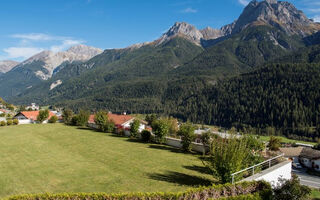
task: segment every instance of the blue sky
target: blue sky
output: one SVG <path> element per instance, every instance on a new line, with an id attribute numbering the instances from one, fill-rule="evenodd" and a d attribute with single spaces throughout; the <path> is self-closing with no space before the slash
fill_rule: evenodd
<path id="1" fill-rule="evenodd" d="M 21 61 L 43 50 L 47 49 L 57 51 L 65 50 L 73 45 L 80 44 L 84 44 L 97 47 L 104 49 L 113 48 L 122 48 L 137 43 L 154 40 L 159 37 L 165 31 L 177 21 L 184 21 L 194 25 L 198 28 L 203 28 L 207 26 L 218 28 L 235 20 L 241 13 L 244 7 L 249 2 L 246 0 L 2 0 L 0 10 L 0 26 L 2 27 L 0 33 L 0 60 L 7 59 Z M 308 17 L 320 21 L 320 0 L 288 0 L 295 4 L 297 8 L 302 10 L 306 13 Z"/>

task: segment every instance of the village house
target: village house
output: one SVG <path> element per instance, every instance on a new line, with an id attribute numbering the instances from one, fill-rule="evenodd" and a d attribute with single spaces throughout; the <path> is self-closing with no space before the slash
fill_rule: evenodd
<path id="1" fill-rule="evenodd" d="M 30 110 L 34 111 L 38 111 L 39 109 L 39 105 L 38 107 L 35 103 L 31 103 L 31 105 L 26 107 L 26 110 L 29 110 L 32 111 Z"/>
<path id="2" fill-rule="evenodd" d="M 293 163 L 301 163 L 301 165 L 307 168 L 312 169 L 316 171 L 320 171 L 320 151 L 307 147 L 303 147 L 299 146 L 301 147 L 296 147 L 280 148 L 280 151 L 285 154 L 283 155 L 287 158 L 293 161 Z"/>
<path id="3" fill-rule="evenodd" d="M 303 149 L 299 157 L 300 161 L 302 165 L 308 168 L 313 169 L 316 171 L 320 172 L 320 151 L 310 148 L 303 148 Z"/>
<path id="4" fill-rule="evenodd" d="M 14 119 L 18 119 L 19 120 L 19 124 L 32 124 L 37 123 L 37 118 L 39 114 L 39 111 L 21 111 L 23 112 L 19 112 L 16 116 L 15 114 Z M 49 119 L 53 116 L 55 116 L 55 114 L 53 112 L 49 111 L 49 116 L 47 120 L 46 120 L 42 123 L 48 123 L 48 119 Z"/>
<path id="5" fill-rule="evenodd" d="M 9 112 L 9 111 L 4 109 L 0 109 L 0 114 L 8 114 Z"/>
<path id="6" fill-rule="evenodd" d="M 123 130 L 128 137 L 130 134 L 130 126 L 132 122 L 133 122 L 135 118 L 129 115 L 120 115 L 116 114 L 108 113 L 108 119 L 114 123 L 117 131 L 119 131 Z M 96 129 L 99 128 L 95 123 L 94 120 L 95 115 L 90 115 L 88 122 L 88 126 Z M 146 129 L 147 122 L 140 120 L 140 123 L 139 132 L 144 131 L 142 130 Z"/>
<path id="7" fill-rule="evenodd" d="M 284 157 L 289 159 L 293 161 L 293 163 L 299 163 L 299 157 L 301 153 L 304 148 L 305 147 L 285 147 L 287 148 L 282 148 L 278 149 L 284 154 Z"/>

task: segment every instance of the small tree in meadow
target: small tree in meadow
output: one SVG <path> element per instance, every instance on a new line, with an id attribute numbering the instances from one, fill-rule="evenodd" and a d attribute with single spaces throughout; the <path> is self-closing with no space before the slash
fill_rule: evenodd
<path id="1" fill-rule="evenodd" d="M 156 142 L 161 143 L 161 144 L 165 142 L 165 137 L 168 135 L 170 128 L 169 124 L 167 119 L 162 118 L 153 122 L 152 127 L 152 129 L 155 135 Z"/>
<path id="2" fill-rule="evenodd" d="M 13 124 L 13 120 L 7 120 L 7 126 L 11 126 Z"/>
<path id="3" fill-rule="evenodd" d="M 18 125 L 19 124 L 19 120 L 17 119 L 13 119 L 13 123 L 14 125 Z"/>
<path id="4" fill-rule="evenodd" d="M 48 119 L 49 115 L 49 110 L 47 109 L 45 110 L 40 110 L 38 116 L 37 117 L 37 121 L 41 123 L 42 123 L 46 120 Z"/>
<path id="5" fill-rule="evenodd" d="M 54 116 L 51 117 L 48 122 L 51 123 L 56 123 L 58 121 L 58 117 L 54 115 Z"/>
<path id="6" fill-rule="evenodd" d="M 192 149 L 192 142 L 195 140 L 196 136 L 194 132 L 196 128 L 195 127 L 194 125 L 188 122 L 188 123 L 183 124 L 180 126 L 180 130 L 178 131 L 178 135 L 182 137 L 182 149 L 187 152 L 190 152 Z"/>
<path id="7" fill-rule="evenodd" d="M 231 135 L 228 139 L 219 137 L 213 138 L 210 148 L 210 154 L 204 162 L 207 167 L 212 171 L 214 176 L 223 183 L 231 182 L 232 179 L 231 174 L 246 168 L 247 167 L 258 163 L 254 162 L 258 159 L 253 159 L 253 156 L 262 157 L 259 155 L 253 155 L 252 151 L 249 144 L 248 138 L 244 136 L 245 137 L 237 138 L 235 135 Z"/>
<path id="8" fill-rule="evenodd" d="M 83 127 L 87 125 L 89 118 L 90 114 L 89 112 L 84 110 L 80 110 L 79 114 L 77 116 L 77 120 L 76 125 L 79 126 Z"/>
<path id="9" fill-rule="evenodd" d="M 6 126 L 6 122 L 5 121 L 1 121 L 0 124 L 0 126 Z"/>
<path id="10" fill-rule="evenodd" d="M 100 128 L 98 128 L 100 131 L 105 132 L 105 125 L 108 121 L 108 113 L 104 111 L 100 111 L 96 113 L 94 117 L 94 120 L 95 124 Z"/>
<path id="11" fill-rule="evenodd" d="M 132 137 L 137 137 L 138 133 L 139 133 L 140 121 L 136 119 L 130 124 L 130 132 Z"/>

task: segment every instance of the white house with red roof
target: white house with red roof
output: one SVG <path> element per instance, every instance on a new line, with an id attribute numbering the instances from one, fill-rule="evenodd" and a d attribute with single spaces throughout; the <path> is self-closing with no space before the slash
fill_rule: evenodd
<path id="1" fill-rule="evenodd" d="M 129 115 L 120 115 L 116 114 L 108 113 L 108 119 L 112 121 L 115 125 L 118 131 L 119 130 L 124 130 L 126 134 L 127 133 L 130 131 L 130 126 L 132 122 L 133 122 L 135 118 Z M 94 120 L 95 115 L 90 115 L 88 122 L 88 125 L 93 128 L 98 128 Z M 144 130 L 145 129 L 147 124 L 144 121 L 140 121 L 140 125 L 139 130 L 140 132 Z"/>
<path id="2" fill-rule="evenodd" d="M 16 116 L 15 114 L 14 119 L 18 119 L 19 120 L 19 124 L 32 124 L 37 123 L 37 118 L 39 114 L 39 111 L 21 111 L 23 112 L 19 112 Z M 48 123 L 48 119 L 49 119 L 53 116 L 55 116 L 55 114 L 53 112 L 49 111 L 49 116 L 47 120 L 46 120 L 42 123 Z"/>

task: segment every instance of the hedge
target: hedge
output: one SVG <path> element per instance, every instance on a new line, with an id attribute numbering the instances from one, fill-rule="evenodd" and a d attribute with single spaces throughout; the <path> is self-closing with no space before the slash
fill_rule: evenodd
<path id="1" fill-rule="evenodd" d="M 44 194 L 32 194 L 20 195 L 12 196 L 5 199 L 10 200 L 75 200 L 205 200 L 214 199 L 237 200 L 260 200 L 269 199 L 272 193 L 271 187 L 268 183 L 261 181 L 257 182 L 245 182 L 234 185 L 230 184 L 210 186 L 211 187 L 202 187 L 188 190 L 184 192 L 172 193 L 163 193 L 159 192 L 155 193 L 127 193 L 117 194 L 95 193 L 73 193 L 51 194 L 48 193 Z"/>

